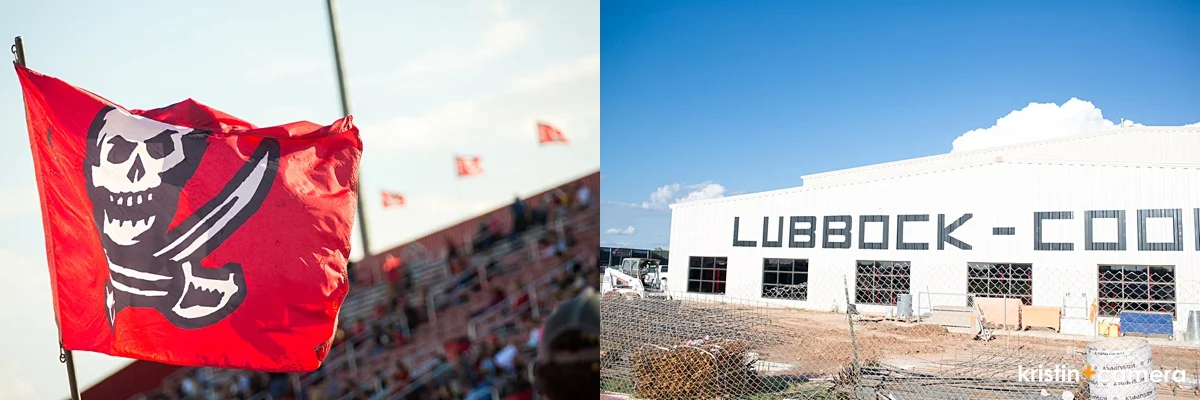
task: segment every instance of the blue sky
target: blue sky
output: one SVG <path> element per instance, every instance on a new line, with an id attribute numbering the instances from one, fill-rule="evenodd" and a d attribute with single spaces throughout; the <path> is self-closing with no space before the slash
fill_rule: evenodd
<path id="1" fill-rule="evenodd" d="M 451 2 L 346 0 L 337 2 L 351 102 L 364 142 L 362 181 L 373 251 L 385 250 L 484 211 L 510 203 L 514 193 L 526 195 L 599 170 L 600 101 L 599 0 L 458 0 Z M 185 2 L 48 0 L 5 3 L 0 16 L 0 42 L 21 34 L 25 38 L 30 67 L 92 91 L 129 108 L 156 108 L 191 98 L 261 126 L 305 120 L 326 124 L 341 116 L 324 2 L 279 0 Z M 0 296 L 0 400 L 66 398 L 66 372 L 59 360 L 37 198 L 18 80 L 8 64 L 0 77 L 0 157 L 0 223 L 10 229 L 0 231 L 0 278 L 8 287 Z M 81 387 L 89 386 L 129 361 L 90 353 L 78 353 L 76 361 Z M 454 153 L 480 155 L 486 175 L 472 179 L 454 179 Z M 536 123 L 539 119 L 559 126 L 571 142 L 568 146 L 537 146 Z M 402 209 L 383 210 L 379 193 L 383 189 L 404 193 L 409 203 Z M 355 238 L 352 259 L 362 252 Z"/>
<path id="2" fill-rule="evenodd" d="M 758 1 L 754 2 L 605 0 L 601 11 L 602 97 L 602 244 L 644 248 L 669 247 L 670 202 L 800 186 L 802 175 L 967 149 L 1109 129 L 1124 119 L 1144 125 L 1182 125 L 1200 122 L 1200 3 L 1180 1 L 1144 2 L 909 2 L 910 6 L 872 2 Z"/>

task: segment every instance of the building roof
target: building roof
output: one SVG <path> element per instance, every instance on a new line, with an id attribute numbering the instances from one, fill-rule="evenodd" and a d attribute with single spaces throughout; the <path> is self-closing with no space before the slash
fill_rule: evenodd
<path id="1" fill-rule="evenodd" d="M 1193 167 L 1200 166 L 1200 126 L 1187 127 L 1137 127 L 1121 128 L 1097 133 L 1068 136 L 1038 141 L 896 161 L 803 176 L 804 186 L 672 205 L 671 208 L 741 200 L 793 192 L 848 185 L 898 177 L 1007 162 L 1034 163 L 1089 163 L 1157 166 L 1178 166 Z"/>

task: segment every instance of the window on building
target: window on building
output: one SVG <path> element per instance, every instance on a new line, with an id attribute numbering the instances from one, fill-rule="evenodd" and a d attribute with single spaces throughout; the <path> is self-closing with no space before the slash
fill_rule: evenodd
<path id="1" fill-rule="evenodd" d="M 1032 265 L 1017 263 L 968 263 L 968 276 L 967 280 L 968 294 L 979 297 L 1020 299 L 1024 305 L 1032 305 Z"/>
<path id="2" fill-rule="evenodd" d="M 1164 312 L 1174 315 L 1176 311 L 1175 296 L 1175 266 L 1115 265 L 1100 265 L 1098 278 L 1099 292 L 1099 314 L 1105 316 L 1117 316 L 1122 310 L 1137 311 Z"/>
<path id="3" fill-rule="evenodd" d="M 857 268 L 855 290 L 855 302 L 861 304 L 895 305 L 899 294 L 909 293 L 911 273 L 910 263 L 906 261 L 858 261 Z"/>
<path id="4" fill-rule="evenodd" d="M 600 256 L 599 266 L 604 267 L 613 266 L 610 259 L 612 255 L 612 249 L 607 247 L 600 247 L 600 253 L 599 258 Z"/>
<path id="5" fill-rule="evenodd" d="M 689 257 L 688 276 L 688 280 L 687 291 L 695 293 L 720 294 L 724 294 L 726 287 L 727 257 Z"/>
<path id="6" fill-rule="evenodd" d="M 767 298 L 793 300 L 807 300 L 808 271 L 808 260 L 798 259 L 788 259 L 766 258 L 763 262 L 763 272 L 762 297 Z"/>

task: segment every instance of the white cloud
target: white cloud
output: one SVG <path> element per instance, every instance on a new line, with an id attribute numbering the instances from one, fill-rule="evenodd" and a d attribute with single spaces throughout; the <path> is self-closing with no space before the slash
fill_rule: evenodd
<path id="1" fill-rule="evenodd" d="M 649 195 L 649 199 L 640 203 L 631 203 L 609 202 L 609 203 L 650 210 L 660 210 L 665 209 L 671 204 L 725 197 L 727 189 L 722 185 L 711 182 L 702 183 L 687 185 L 678 183 L 661 186 Z"/>
<path id="2" fill-rule="evenodd" d="M 1060 106 L 1053 103 L 1031 103 L 1022 109 L 1014 111 L 996 121 L 992 127 L 968 131 L 953 141 L 953 152 L 973 150 L 1048 139 L 1067 136 L 1097 132 L 1115 128 L 1119 124 L 1104 118 L 1102 111 L 1092 103 L 1075 98 L 1071 98 Z M 1126 120 L 1123 126 L 1142 126 L 1134 122 Z"/>
<path id="3" fill-rule="evenodd" d="M 561 62 L 545 69 L 531 73 L 515 80 L 509 91 L 502 91 L 494 95 L 452 102 L 420 115 L 402 115 L 387 121 L 375 122 L 366 121 L 359 124 L 365 147 L 375 152 L 409 151 L 439 149 L 454 151 L 469 151 L 481 139 L 527 141 L 533 137 L 536 121 L 545 121 L 561 129 L 571 142 L 598 135 L 597 125 L 599 118 L 598 102 L 599 84 L 598 56 L 595 56 L 596 69 L 590 71 L 561 66 L 582 65 L 578 60 Z"/>
<path id="4" fill-rule="evenodd" d="M 516 50 L 529 39 L 529 28 L 522 22 L 511 20 L 505 20 L 494 24 L 485 31 L 477 44 L 466 49 L 455 47 L 447 47 L 426 53 L 400 68 L 397 73 L 399 78 L 410 78 L 416 76 L 432 74 L 449 74 L 456 73 L 475 65 L 492 60 Z"/>
<path id="5" fill-rule="evenodd" d="M 553 64 L 547 68 L 517 80 L 513 87 L 513 91 L 531 91 L 563 82 L 598 75 L 600 71 L 600 57 L 599 53 L 595 53 Z"/>
<path id="6" fill-rule="evenodd" d="M 335 73 L 333 63 L 326 55 L 305 55 L 299 56 L 292 54 L 267 54 L 259 52 L 243 51 L 242 63 L 247 66 L 243 73 L 245 80 L 259 84 L 267 84 L 283 82 L 295 82 L 300 81 L 310 82 L 319 80 L 326 81 Z"/>
<path id="7" fill-rule="evenodd" d="M 1200 122 L 1196 122 L 1198 123 L 1195 123 L 1184 125 L 1186 127 L 1200 127 Z"/>
<path id="8" fill-rule="evenodd" d="M 624 229 L 611 228 L 606 231 L 607 234 L 622 235 L 631 235 L 636 234 L 637 230 L 634 226 L 629 226 Z"/>
<path id="9" fill-rule="evenodd" d="M 680 203 L 718 198 L 723 197 L 727 189 L 721 185 L 713 183 L 706 183 L 701 185 L 695 190 L 688 193 L 684 196 L 675 200 L 674 203 Z"/>
<path id="10" fill-rule="evenodd" d="M 445 105 L 427 114 L 418 116 L 401 116 L 380 124 L 364 126 L 360 128 L 365 144 L 369 144 L 371 148 L 386 151 L 398 151 L 423 149 L 438 144 L 445 143 L 449 135 L 454 135 L 470 129 L 473 122 L 477 120 L 478 106 L 475 101 L 461 101 Z"/>
<path id="11" fill-rule="evenodd" d="M 510 0 L 491 0 L 487 3 L 492 12 L 498 16 L 505 17 L 509 15 L 511 10 L 512 5 Z"/>

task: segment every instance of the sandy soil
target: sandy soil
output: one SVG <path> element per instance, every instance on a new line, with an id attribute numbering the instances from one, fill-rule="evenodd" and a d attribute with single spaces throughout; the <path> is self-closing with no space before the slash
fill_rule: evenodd
<path id="1" fill-rule="evenodd" d="M 830 379 L 856 359 L 863 363 L 874 361 L 888 366 L 945 377 L 991 378 L 1013 380 L 1018 378 L 1018 365 L 1028 368 L 1043 364 L 1050 368 L 1058 364 L 1074 369 L 1083 367 L 1087 339 L 1041 332 L 1000 332 L 990 341 L 975 340 L 967 334 L 950 332 L 941 326 L 884 321 L 855 321 L 852 341 L 846 314 L 765 307 L 751 304 L 735 305 L 681 305 L 677 302 L 672 305 L 656 305 L 648 309 L 645 302 L 627 310 L 605 309 L 613 313 L 603 316 L 608 338 L 620 337 L 622 343 L 609 348 L 625 349 L 641 343 L 676 345 L 682 336 L 711 335 L 717 337 L 745 339 L 758 343 L 752 347 L 761 362 L 755 367 L 760 374 L 803 377 L 813 379 Z M 1200 348 L 1182 348 L 1151 340 L 1154 363 L 1157 369 L 1184 369 L 1192 381 L 1200 376 Z M 1170 386 L 1159 385 L 1159 398 L 1200 398 L 1192 387 L 1176 388 L 1177 397 L 1172 397 Z M 610 314 L 622 317 L 620 332 L 608 337 Z"/>
<path id="2" fill-rule="evenodd" d="M 890 366 L 945 376 L 1016 379 L 1018 366 L 1029 368 L 1043 363 L 1048 366 L 1065 365 L 1070 368 L 1081 368 L 1085 363 L 1086 339 L 1036 337 L 1024 332 L 1006 332 L 988 341 L 974 340 L 967 334 L 953 333 L 940 326 L 883 321 L 873 322 L 857 321 L 853 327 L 859 362 L 874 360 Z M 845 314 L 782 309 L 769 310 L 771 327 L 761 327 L 783 339 L 778 345 L 765 347 L 759 357 L 776 363 L 787 364 L 793 368 L 778 373 L 817 377 L 835 373 L 854 360 L 855 348 L 851 345 L 849 325 Z M 1151 341 L 1154 364 L 1157 369 L 1184 369 L 1191 380 L 1200 377 L 1200 348 L 1185 348 Z M 1173 397 L 1170 385 L 1159 385 L 1160 398 L 1200 398 L 1200 393 L 1191 386 L 1177 387 Z"/>

